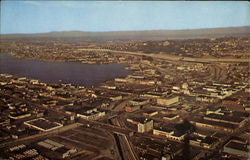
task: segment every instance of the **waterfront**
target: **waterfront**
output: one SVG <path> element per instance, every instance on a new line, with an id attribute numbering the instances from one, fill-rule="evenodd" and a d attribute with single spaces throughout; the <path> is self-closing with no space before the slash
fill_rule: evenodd
<path id="1" fill-rule="evenodd" d="M 128 66 L 125 64 L 84 64 L 77 62 L 47 62 L 35 60 L 28 60 L 18 59 L 14 57 L 9 54 L 0 54 L 0 73 L 5 73 L 12 74 L 18 76 L 23 76 L 40 80 L 47 83 L 60 83 L 58 82 L 66 83 L 70 83 L 76 85 L 95 86 L 105 81 L 113 79 L 119 77 L 124 77 L 132 72 L 124 69 L 125 66 Z"/>

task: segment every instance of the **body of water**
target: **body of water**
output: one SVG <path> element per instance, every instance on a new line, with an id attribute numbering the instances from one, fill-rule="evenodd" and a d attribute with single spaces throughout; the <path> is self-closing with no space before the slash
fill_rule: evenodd
<path id="1" fill-rule="evenodd" d="M 133 72 L 124 69 L 124 67 L 128 65 L 124 64 L 84 64 L 77 62 L 46 62 L 35 60 L 28 60 L 18 59 L 14 57 L 9 54 L 0 54 L 0 73 L 5 73 L 35 79 L 37 79 L 43 82 L 52 83 L 70 83 L 76 85 L 92 86 L 96 86 L 101 83 L 105 81 L 113 79 L 119 77 L 124 77 Z"/>

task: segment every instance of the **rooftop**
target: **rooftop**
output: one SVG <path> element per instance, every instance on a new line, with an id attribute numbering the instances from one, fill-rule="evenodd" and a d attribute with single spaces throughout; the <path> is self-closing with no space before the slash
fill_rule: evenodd
<path id="1" fill-rule="evenodd" d="M 29 120 L 31 121 L 26 121 L 24 124 L 32 126 L 36 128 L 38 128 L 44 130 L 49 130 L 54 128 L 61 127 L 62 125 L 56 122 L 52 122 L 46 119 L 42 118 L 37 118 L 39 119 Z"/>
<path id="2" fill-rule="evenodd" d="M 214 119 L 226 121 L 230 122 L 239 123 L 243 121 L 244 119 L 240 117 L 230 116 L 223 115 L 213 114 L 212 113 L 205 116 L 205 117 Z"/>
<path id="3" fill-rule="evenodd" d="M 249 150 L 247 146 L 248 145 L 242 144 L 244 143 L 239 143 L 235 141 L 230 141 L 224 146 L 226 147 L 238 150 L 248 152 Z"/>
<path id="4" fill-rule="evenodd" d="M 136 121 L 140 123 L 144 124 L 151 121 L 152 120 L 147 118 L 141 117 L 137 117 L 133 118 L 130 118 L 134 121 Z"/>
<path id="5" fill-rule="evenodd" d="M 219 122 L 208 120 L 202 119 L 198 119 L 200 120 L 195 120 L 195 122 L 206 124 L 214 126 L 218 126 L 226 128 L 235 129 L 237 128 L 237 125 L 223 122 Z"/>

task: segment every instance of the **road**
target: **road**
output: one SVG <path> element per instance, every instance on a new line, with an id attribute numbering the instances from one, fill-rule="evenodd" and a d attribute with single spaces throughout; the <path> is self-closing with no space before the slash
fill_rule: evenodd
<path id="1" fill-rule="evenodd" d="M 104 129 L 106 129 L 110 131 L 117 132 L 119 135 L 119 133 L 123 134 L 127 134 L 128 135 L 131 131 L 127 129 L 117 126 L 101 122 L 88 120 L 84 119 L 79 119 L 79 121 L 77 122 L 82 123 L 83 126 L 84 124 L 87 125 L 87 123 L 90 127 L 94 128 L 92 127 L 98 127 Z"/>
<path id="2" fill-rule="evenodd" d="M 72 129 L 83 125 L 80 123 L 75 123 L 73 124 L 72 124 L 65 126 L 62 127 L 51 131 L 45 132 L 44 132 L 30 136 L 18 139 L 14 141 L 12 141 L 0 144 L 0 148 L 6 146 L 6 145 L 22 141 L 29 140 L 36 138 L 44 137 L 45 136 L 49 135 L 56 134 Z"/>
<path id="3" fill-rule="evenodd" d="M 128 135 L 124 134 L 120 134 L 122 135 L 119 135 L 119 139 L 121 143 L 121 147 L 123 148 L 124 154 L 125 156 L 126 154 L 126 159 L 136 160 L 138 159 L 137 154 L 136 154 L 134 149 L 133 146 L 129 140 Z M 117 117 L 111 120 L 113 124 L 117 126 L 122 127 Z M 127 128 L 126 130 L 128 130 Z"/>
<path id="4" fill-rule="evenodd" d="M 121 143 L 121 147 L 122 147 L 124 151 L 124 155 L 126 155 L 126 159 L 136 160 L 139 159 L 134 149 L 132 144 L 129 139 L 129 136 L 128 136 L 130 132 L 134 132 L 133 131 L 125 127 L 121 123 L 117 117 L 116 117 L 110 120 L 113 126 L 118 127 L 125 130 L 125 131 L 129 131 L 128 134 L 121 134 L 118 136 L 119 140 Z M 124 110 L 124 107 L 128 101 L 129 101 L 131 97 L 128 98 L 128 99 L 121 101 L 118 105 L 114 106 L 113 110 L 117 112 L 120 111 Z M 112 126 L 111 128 L 113 128 Z"/>
<path id="5" fill-rule="evenodd" d="M 182 61 L 199 62 L 205 63 L 212 62 L 245 62 L 249 62 L 250 60 L 250 59 L 246 59 L 232 58 L 198 58 L 184 57 L 172 55 L 165 54 L 151 53 L 146 54 L 146 53 L 137 52 L 121 51 L 106 49 L 86 49 L 82 48 L 84 49 L 78 49 L 82 51 L 87 51 L 104 52 L 111 52 L 119 54 L 128 54 L 140 56 L 150 56 L 148 57 L 163 59 L 172 61 L 176 61 L 180 60 Z"/>

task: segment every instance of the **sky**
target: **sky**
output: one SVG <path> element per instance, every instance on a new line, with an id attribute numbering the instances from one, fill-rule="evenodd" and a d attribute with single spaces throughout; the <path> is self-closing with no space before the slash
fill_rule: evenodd
<path id="1" fill-rule="evenodd" d="M 57 31 L 71 31 L 71 30 L 100 32 L 105 31 L 118 31 L 141 30 L 173 30 L 186 29 L 211 28 L 245 26 L 250 26 L 250 3 L 245 1 L 208 1 L 204 2 L 194 1 L 143 1 L 62 1 L 34 1 L 21 1 L 5 0 L 1 2 L 1 17 L 0 34 L 20 33 L 39 33 Z"/>

